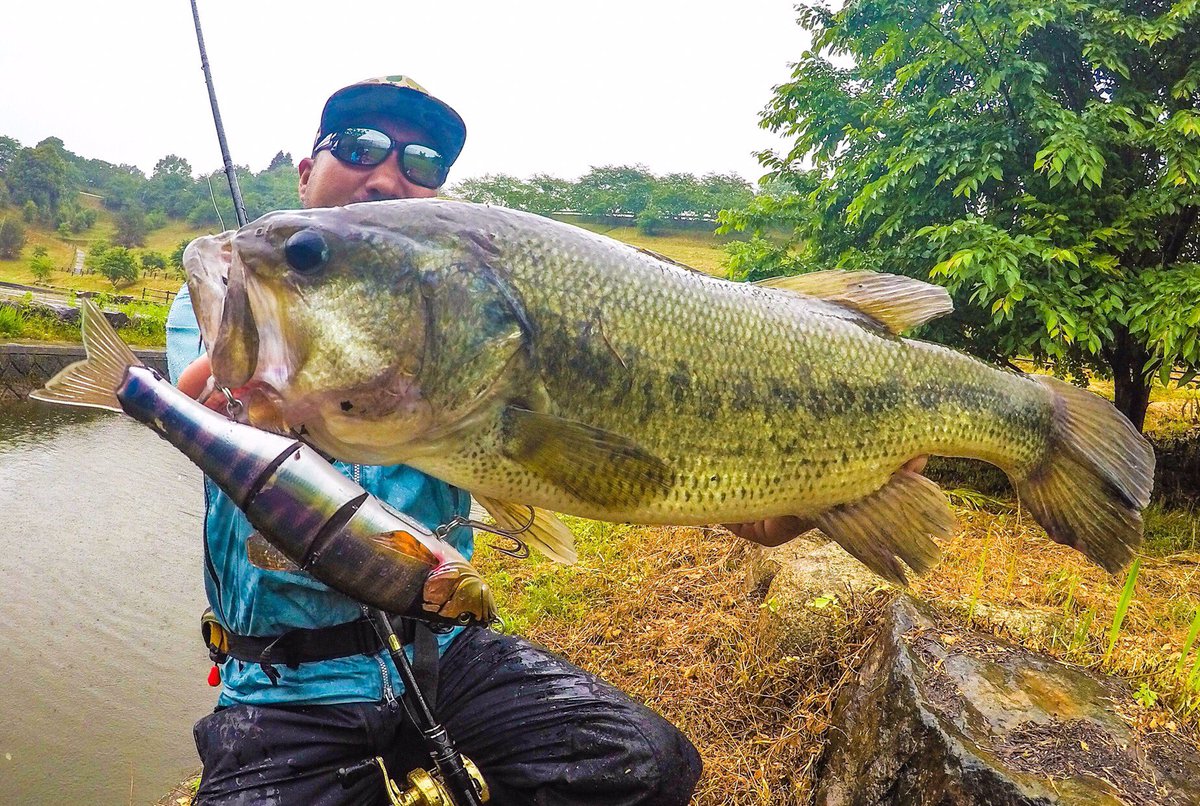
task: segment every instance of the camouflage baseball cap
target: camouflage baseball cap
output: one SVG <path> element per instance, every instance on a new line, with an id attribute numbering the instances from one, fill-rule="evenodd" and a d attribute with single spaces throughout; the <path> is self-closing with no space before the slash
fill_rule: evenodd
<path id="1" fill-rule="evenodd" d="M 428 144 L 437 147 L 442 153 L 448 168 L 461 153 L 466 137 L 466 125 L 453 108 L 433 96 L 423 87 L 411 78 L 399 74 L 362 80 L 343 88 L 331 94 L 323 109 L 313 148 L 329 133 L 350 126 L 361 124 L 365 115 L 380 116 L 416 125 L 429 132 L 436 142 Z"/>

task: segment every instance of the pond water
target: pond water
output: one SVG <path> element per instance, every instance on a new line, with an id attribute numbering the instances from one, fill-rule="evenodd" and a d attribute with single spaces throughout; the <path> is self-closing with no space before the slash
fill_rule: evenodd
<path id="1" fill-rule="evenodd" d="M 199 618 L 203 608 L 201 528 L 203 504 L 199 472 L 183 455 L 142 426 L 124 416 L 30 403 L 0 403 L 0 622 L 0 804 L 152 804 L 199 764 L 191 736 L 192 723 L 212 708 L 217 694 L 205 684 L 210 665 L 199 635 Z"/>

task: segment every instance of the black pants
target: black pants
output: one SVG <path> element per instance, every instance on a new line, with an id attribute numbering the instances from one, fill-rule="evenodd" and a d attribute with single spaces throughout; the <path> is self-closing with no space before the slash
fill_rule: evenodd
<path id="1" fill-rule="evenodd" d="M 702 768 L 694 746 L 665 719 L 601 680 L 529 641 L 476 628 L 463 631 L 440 661 L 436 714 L 460 750 L 479 766 L 491 790 L 491 803 L 503 806 L 522 804 L 602 804 L 606 806 L 687 804 Z M 402 784 L 409 769 L 431 766 L 421 738 L 398 705 L 358 703 L 328 706 L 274 707 L 236 706 L 219 710 L 197 722 L 193 733 L 204 768 L 197 804 L 387 804 L 380 775 L 371 775 L 344 791 L 336 778 L 336 768 L 377 755 L 383 756 L 393 777 Z"/>

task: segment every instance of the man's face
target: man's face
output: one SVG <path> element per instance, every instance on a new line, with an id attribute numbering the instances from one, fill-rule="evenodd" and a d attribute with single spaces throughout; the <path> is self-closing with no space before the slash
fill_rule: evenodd
<path id="1" fill-rule="evenodd" d="M 326 149 L 317 153 L 315 157 L 301 159 L 299 166 L 299 197 L 304 208 L 340 206 L 356 202 L 414 198 L 429 198 L 437 195 L 437 190 L 414 184 L 403 175 L 395 149 L 379 166 L 357 166 L 341 162 Z M 358 124 L 385 132 L 396 142 L 403 144 L 412 143 L 431 144 L 435 141 L 424 131 L 412 125 L 380 120 L 366 119 Z"/>

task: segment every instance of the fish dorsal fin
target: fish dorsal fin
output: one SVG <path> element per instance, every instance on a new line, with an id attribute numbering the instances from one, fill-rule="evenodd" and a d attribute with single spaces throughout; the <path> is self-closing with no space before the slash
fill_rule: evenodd
<path id="1" fill-rule="evenodd" d="M 614 508 L 632 507 L 668 492 L 673 480 L 672 471 L 663 461 L 625 436 L 553 415 L 510 406 L 504 412 L 502 450 L 507 457 L 537 476 L 559 487 L 582 501 Z"/>
<path id="2" fill-rule="evenodd" d="M 533 547 L 553 561 L 565 564 L 574 564 L 577 560 L 573 534 L 567 526 L 552 513 L 547 510 L 481 496 L 473 495 L 474 499 L 496 522 L 500 528 L 514 533 L 515 538 Z M 534 512 L 530 523 L 530 510 Z"/>
<path id="3" fill-rule="evenodd" d="M 870 271 L 825 270 L 801 275 L 770 278 L 757 282 L 756 285 L 814 297 L 838 304 L 859 312 L 880 324 L 895 335 L 952 311 L 953 305 L 946 288 L 904 276 Z"/>
<path id="4" fill-rule="evenodd" d="M 907 579 L 900 560 L 919 575 L 938 562 L 939 550 L 931 537 L 950 538 L 956 524 L 944 495 L 934 482 L 915 472 L 900 469 L 882 488 L 862 499 L 833 508 L 815 519 L 818 528 L 877 574 L 897 584 L 904 585 Z"/>
<path id="5" fill-rule="evenodd" d="M 247 558 L 252 565 L 263 570 L 276 571 L 297 572 L 302 570 L 299 565 L 286 556 L 282 551 L 272 544 L 259 532 L 255 531 L 248 537 L 246 545 Z"/>

